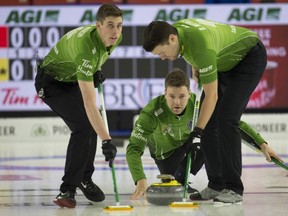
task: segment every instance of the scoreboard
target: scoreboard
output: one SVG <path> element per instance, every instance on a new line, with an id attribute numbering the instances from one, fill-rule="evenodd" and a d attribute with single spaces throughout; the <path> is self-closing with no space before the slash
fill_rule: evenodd
<path id="1" fill-rule="evenodd" d="M 187 71 L 187 75 L 191 76 L 191 71 L 190 66 L 186 64 L 184 60 L 180 59 L 173 62 L 163 61 L 160 59 L 145 52 L 142 47 L 143 33 L 146 26 L 123 26 L 123 40 L 119 47 L 118 46 L 102 68 L 107 78 L 164 78 L 168 71 L 175 67 L 179 67 Z M 48 26 L 28 27 L 10 26 L 6 29 L 8 33 L 8 46 L 6 50 L 9 61 L 9 81 L 33 80 L 34 76 L 33 69 L 37 56 L 43 59 L 49 51 L 64 34 L 79 26 Z"/>
<path id="2" fill-rule="evenodd" d="M 33 69 L 35 64 L 35 60 L 38 55 L 44 57 L 49 51 L 56 43 L 67 30 L 63 27 L 46 26 L 44 27 L 30 27 L 9 26 L 7 29 L 8 35 L 8 39 L 7 56 L 9 60 L 9 81 L 33 80 L 34 76 Z"/>

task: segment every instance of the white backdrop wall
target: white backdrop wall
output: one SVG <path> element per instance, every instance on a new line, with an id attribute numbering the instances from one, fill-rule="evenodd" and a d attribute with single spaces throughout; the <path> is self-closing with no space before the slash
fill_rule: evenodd
<path id="1" fill-rule="evenodd" d="M 69 137 L 70 133 L 69 129 L 60 118 L 56 117 L 42 117 L 40 118 L 0 118 L 0 144 L 3 142 L 38 142 L 67 141 Z M 272 140 L 283 140 L 288 139 L 288 114 L 244 114 L 242 119 L 250 125 L 264 137 L 267 141 Z"/>

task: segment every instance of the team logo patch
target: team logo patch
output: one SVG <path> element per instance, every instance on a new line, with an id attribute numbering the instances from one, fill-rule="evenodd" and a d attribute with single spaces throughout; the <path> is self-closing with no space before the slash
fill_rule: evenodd
<path id="1" fill-rule="evenodd" d="M 161 128 L 163 135 L 169 134 L 170 136 L 174 136 L 174 132 L 170 124 L 166 124 L 168 125 L 162 125 Z"/>
<path id="2" fill-rule="evenodd" d="M 187 128 L 188 127 L 191 132 L 192 130 L 192 125 L 193 127 L 192 123 L 192 119 L 190 119 L 187 124 Z"/>

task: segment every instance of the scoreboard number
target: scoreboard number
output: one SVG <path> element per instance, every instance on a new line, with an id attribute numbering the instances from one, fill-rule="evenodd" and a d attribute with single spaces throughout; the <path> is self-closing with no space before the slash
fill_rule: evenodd
<path id="1" fill-rule="evenodd" d="M 11 80 L 15 81 L 19 81 L 23 80 L 24 76 L 24 65 L 23 61 L 19 60 L 16 60 L 11 63 L 10 73 L 11 79 Z"/>
<path id="2" fill-rule="evenodd" d="M 24 39 L 24 35 L 23 28 L 16 27 L 12 29 L 10 36 L 10 46 L 12 46 L 14 48 L 21 48 L 23 45 Z"/>

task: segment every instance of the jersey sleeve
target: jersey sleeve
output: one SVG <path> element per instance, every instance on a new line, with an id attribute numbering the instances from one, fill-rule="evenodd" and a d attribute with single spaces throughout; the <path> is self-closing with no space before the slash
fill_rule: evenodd
<path id="1" fill-rule="evenodd" d="M 240 130 L 241 138 L 248 142 L 252 139 L 255 143 L 259 145 L 263 143 L 267 143 L 262 137 L 259 133 L 258 133 L 250 126 L 245 122 L 240 120 L 239 125 Z"/>
<path id="2" fill-rule="evenodd" d="M 196 67 L 199 71 L 199 73 L 200 79 L 202 84 L 207 84 L 212 82 L 216 80 L 217 78 L 217 63 L 216 58 L 217 60 L 217 55 L 215 51 L 210 49 L 207 49 L 198 53 L 195 59 Z"/>
<path id="3" fill-rule="evenodd" d="M 134 128 L 129 139 L 129 143 L 126 150 L 126 157 L 129 169 L 131 173 L 133 179 L 135 183 L 135 185 L 137 181 L 141 179 L 146 179 L 141 158 L 144 152 L 145 148 L 146 145 L 151 134 L 152 134 L 157 123 L 155 117 L 152 115 L 144 111 L 142 111 L 139 117 L 134 126 Z"/>

